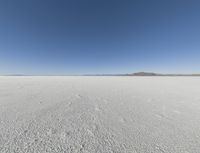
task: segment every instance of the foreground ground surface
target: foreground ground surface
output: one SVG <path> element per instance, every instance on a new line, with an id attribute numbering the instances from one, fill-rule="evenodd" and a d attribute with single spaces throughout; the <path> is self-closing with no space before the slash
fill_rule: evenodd
<path id="1" fill-rule="evenodd" d="M 200 77 L 38 77 L 0 77 L 0 153 L 46 153 L 110 153 L 199 153 L 200 149 Z"/>

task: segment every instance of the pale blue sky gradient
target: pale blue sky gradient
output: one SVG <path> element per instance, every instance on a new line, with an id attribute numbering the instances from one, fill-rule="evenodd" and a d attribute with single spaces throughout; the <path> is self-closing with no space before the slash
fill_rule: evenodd
<path id="1" fill-rule="evenodd" d="M 200 73 L 200 1 L 196 0 L 104 0 L 16 0 L 0 0 L 0 74 L 55 75 L 109 73 L 130 73 L 140 71 L 150 71 L 164 73 Z"/>

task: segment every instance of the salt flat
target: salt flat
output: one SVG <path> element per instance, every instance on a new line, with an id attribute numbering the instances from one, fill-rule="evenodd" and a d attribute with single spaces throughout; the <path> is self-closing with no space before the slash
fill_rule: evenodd
<path id="1" fill-rule="evenodd" d="M 200 153 L 200 77 L 91 77 L 84 76 L 80 77 L 52 77 L 26 76 L 14 77 L 2 76 L 0 79 L 0 153 L 7 153 L 87 153 Z"/>

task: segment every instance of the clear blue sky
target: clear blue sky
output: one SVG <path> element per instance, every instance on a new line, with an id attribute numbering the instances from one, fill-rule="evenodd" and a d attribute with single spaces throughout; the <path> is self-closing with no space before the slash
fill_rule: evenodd
<path id="1" fill-rule="evenodd" d="M 200 0 L 0 0 L 0 74 L 24 74 L 45 75 L 56 74 L 54 75 L 96 73 L 128 73 L 140 71 L 151 71 L 165 73 L 200 73 Z"/>

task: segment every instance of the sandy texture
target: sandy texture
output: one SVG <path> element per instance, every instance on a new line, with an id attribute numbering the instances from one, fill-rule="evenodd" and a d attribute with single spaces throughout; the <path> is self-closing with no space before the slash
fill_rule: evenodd
<path id="1" fill-rule="evenodd" d="M 200 153 L 200 77 L 38 77 L 34 77 L 0 77 L 0 152 L 3 153 L 93 153 Z"/>

